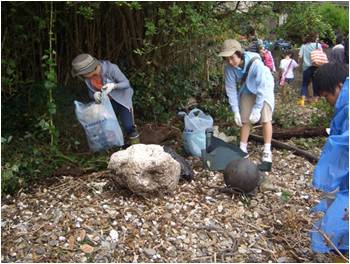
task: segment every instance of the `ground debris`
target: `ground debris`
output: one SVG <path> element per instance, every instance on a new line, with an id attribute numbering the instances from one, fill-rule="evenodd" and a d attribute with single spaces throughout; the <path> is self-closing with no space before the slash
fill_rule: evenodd
<path id="1" fill-rule="evenodd" d="M 309 234 L 313 220 L 309 210 L 319 198 L 319 194 L 311 188 L 311 178 L 313 165 L 288 151 L 282 151 L 273 149 L 274 165 L 272 171 L 264 175 L 270 187 L 249 196 L 236 194 L 229 195 L 216 191 L 224 185 L 222 173 L 203 170 L 199 158 L 187 158 L 194 170 L 194 178 L 192 182 L 181 182 L 176 188 L 174 195 L 160 197 L 144 198 L 117 188 L 110 183 L 108 173 L 104 171 L 85 175 L 81 177 L 65 176 L 49 187 L 38 187 L 33 193 L 23 193 L 2 204 L 2 261 L 9 262 L 194 262 L 285 262 L 293 259 L 298 262 L 314 262 L 314 255 L 310 248 Z M 256 164 L 259 160 L 261 146 L 252 146 L 250 160 Z"/>

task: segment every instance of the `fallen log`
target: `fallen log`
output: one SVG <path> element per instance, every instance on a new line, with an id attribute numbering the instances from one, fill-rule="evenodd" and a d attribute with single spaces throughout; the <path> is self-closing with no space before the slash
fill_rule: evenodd
<path id="1" fill-rule="evenodd" d="M 307 127 L 287 128 L 273 127 L 273 138 L 278 140 L 281 139 L 289 139 L 293 137 L 300 138 L 300 137 L 304 138 L 317 137 L 327 137 L 328 135 L 326 131 L 326 128 L 322 127 Z M 261 136 L 261 134 L 260 130 L 259 130 L 257 135 Z M 260 126 L 256 126 L 253 128 L 262 127 Z"/>
<path id="2" fill-rule="evenodd" d="M 279 128 L 275 127 L 277 128 L 273 128 L 273 138 L 276 139 L 289 139 L 293 137 L 300 137 L 307 138 L 314 137 L 327 136 L 326 129 L 327 128 L 321 127 L 312 127 L 314 128 L 307 127 L 287 128 Z"/>
<path id="3" fill-rule="evenodd" d="M 290 150 L 295 154 L 302 157 L 306 158 L 310 163 L 314 164 L 318 161 L 318 157 L 308 152 L 294 146 L 291 146 L 287 144 L 274 139 L 272 139 L 271 144 L 272 146 L 277 148 Z M 262 136 L 259 136 L 254 134 L 250 134 L 250 138 L 255 141 L 259 142 L 264 143 L 264 140 Z"/>

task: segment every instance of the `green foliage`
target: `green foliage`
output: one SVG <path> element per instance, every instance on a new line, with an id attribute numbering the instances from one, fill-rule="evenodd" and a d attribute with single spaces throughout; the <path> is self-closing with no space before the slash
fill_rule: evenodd
<path id="1" fill-rule="evenodd" d="M 299 147 L 306 150 L 313 150 L 313 149 L 322 147 L 325 144 L 326 138 L 322 137 L 318 137 L 314 138 L 303 138 L 293 139 L 293 142 Z"/>
<path id="2" fill-rule="evenodd" d="M 328 22 L 331 26 L 334 31 L 337 30 L 341 31 L 344 35 L 347 35 L 349 31 L 349 15 L 348 10 L 331 3 L 325 3 L 327 2 L 320 4 L 318 8 L 318 12 L 320 13 L 324 20 Z"/>
<path id="3" fill-rule="evenodd" d="M 284 128 L 289 128 L 297 126 L 298 117 L 298 113 L 295 111 L 293 111 L 293 108 L 288 108 L 292 110 L 290 111 L 289 112 L 287 107 L 277 107 L 274 112 L 273 118 L 277 126 Z"/>
<path id="4" fill-rule="evenodd" d="M 18 74 L 16 70 L 16 64 L 14 60 L 10 58 L 8 59 L 3 59 L 1 60 L 2 70 L 2 76 L 1 80 L 2 84 L 2 87 L 6 87 L 6 90 L 9 96 L 10 96 L 15 92 L 15 88 L 16 84 L 20 81 L 19 78 Z"/>
<path id="5" fill-rule="evenodd" d="M 273 8 L 274 2 L 250 2 L 252 3 L 250 7 L 247 11 L 234 14 L 230 17 L 231 23 L 233 25 L 240 25 L 232 29 L 237 33 L 245 35 L 254 34 L 262 38 L 268 36 L 271 30 L 266 23 L 267 17 L 270 20 L 275 20 L 278 16 L 276 12 L 274 12 Z"/>
<path id="6" fill-rule="evenodd" d="M 282 201 L 286 202 L 287 203 L 290 199 L 291 194 L 287 191 L 282 191 L 281 197 Z"/>
<path id="7" fill-rule="evenodd" d="M 55 56 L 56 52 L 54 51 L 52 47 L 55 41 L 53 30 L 54 30 L 54 25 L 53 2 L 50 6 L 49 27 L 48 37 L 49 39 L 49 49 L 45 51 L 45 54 L 42 59 L 43 63 L 42 65 L 45 70 L 44 75 L 46 79 L 44 82 L 44 86 L 47 90 L 48 97 L 47 102 L 48 116 L 46 121 L 43 119 L 40 121 L 39 126 L 48 131 L 50 135 L 50 141 L 51 147 L 57 148 L 57 144 L 58 132 L 55 126 L 53 121 L 53 117 L 56 112 L 56 106 L 54 102 L 53 94 L 53 90 L 56 88 L 57 84 L 56 67 Z"/>
<path id="8" fill-rule="evenodd" d="M 311 122 L 310 122 L 312 126 L 316 127 L 320 126 L 325 127 L 329 127 L 331 118 L 333 114 L 333 108 L 329 103 L 325 102 L 327 101 L 323 98 L 316 103 L 314 103 L 314 106 L 318 109 L 317 113 L 312 113 L 311 118 Z"/>
<path id="9" fill-rule="evenodd" d="M 62 161 L 55 158 L 47 147 L 37 145 L 34 139 L 35 135 L 28 133 L 26 135 L 11 142 L 6 144 L 2 143 L 2 150 L 3 156 L 2 169 L 1 186 L 2 194 L 12 194 L 20 188 L 27 187 L 29 184 L 41 179 L 51 176 L 54 171 Z M 36 140 L 42 137 L 40 136 Z"/>
<path id="10" fill-rule="evenodd" d="M 289 39 L 299 44 L 303 43 L 305 36 L 311 33 L 318 33 L 320 38 L 329 38 L 333 40 L 335 39 L 335 35 L 331 25 L 328 20 L 324 17 L 322 15 L 314 4 L 310 2 L 298 2 L 292 9 L 288 14 L 287 22 L 282 26 L 278 29 L 278 33 L 279 37 Z"/>
<path id="11" fill-rule="evenodd" d="M 38 125 L 44 130 L 49 132 L 51 138 L 50 143 L 51 141 L 51 146 L 56 146 L 58 136 L 58 132 L 53 122 L 53 117 L 56 113 L 56 105 L 53 98 L 52 94 L 53 90 L 57 88 L 56 71 L 56 64 L 54 60 L 52 55 L 56 54 L 51 49 L 46 51 L 47 54 L 43 56 L 43 66 L 45 69 L 44 74 L 46 78 L 44 81 L 44 87 L 47 93 L 47 112 L 40 121 Z"/>

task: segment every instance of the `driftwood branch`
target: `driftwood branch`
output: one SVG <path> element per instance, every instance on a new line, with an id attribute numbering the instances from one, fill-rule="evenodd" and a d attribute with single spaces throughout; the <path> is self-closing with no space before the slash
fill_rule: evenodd
<path id="1" fill-rule="evenodd" d="M 315 225 L 313 225 L 315 228 L 322 236 L 326 241 L 336 252 L 340 257 L 348 263 L 349 261 L 349 259 L 344 256 L 338 249 L 327 235 L 327 234 L 323 232 L 320 228 Z"/>
<path id="2" fill-rule="evenodd" d="M 318 161 L 318 157 L 308 152 L 293 146 L 291 146 L 287 144 L 274 139 L 273 138 L 271 142 L 272 146 L 273 146 L 277 148 L 290 150 L 295 154 L 302 157 L 306 158 L 309 162 L 314 163 L 315 163 Z M 263 143 L 264 141 L 263 137 L 254 134 L 250 134 L 250 138 L 255 141 Z"/>
<path id="3" fill-rule="evenodd" d="M 293 137 L 300 137 L 307 138 L 314 137 L 327 136 L 326 129 L 323 127 L 312 127 L 314 128 L 306 127 L 299 127 L 295 128 L 273 128 L 273 138 L 278 140 L 279 139 L 289 139 Z"/>

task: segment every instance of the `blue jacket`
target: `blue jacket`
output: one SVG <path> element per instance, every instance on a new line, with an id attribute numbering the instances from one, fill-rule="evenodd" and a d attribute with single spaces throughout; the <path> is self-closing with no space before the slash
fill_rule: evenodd
<path id="1" fill-rule="evenodd" d="M 334 115 L 331 122 L 331 127 L 330 134 L 323 149 L 319 160 L 314 171 L 313 180 L 313 186 L 319 190 L 326 192 L 335 192 L 335 197 L 333 201 L 323 200 L 313 209 L 316 211 L 321 211 L 325 213 L 323 217 L 314 225 L 321 229 L 332 241 L 336 245 L 339 250 L 348 251 L 349 245 L 349 221 L 345 219 L 349 208 L 349 114 L 349 79 L 347 78 L 344 83 L 342 88 L 336 101 Z M 319 232 L 315 228 L 312 232 L 312 249 L 317 252 L 324 253 L 328 252 L 332 249 L 327 245 Z"/>
<path id="2" fill-rule="evenodd" d="M 256 111 L 261 112 L 263 105 L 264 101 L 268 103 L 273 111 L 274 109 L 274 82 L 273 77 L 268 67 L 264 65 L 259 54 L 253 52 L 249 52 L 245 51 L 244 54 L 245 64 L 243 69 L 239 68 L 233 67 L 227 64 L 225 67 L 225 87 L 231 108 L 233 112 L 239 112 L 239 101 L 238 99 L 242 92 L 249 92 L 256 95 L 256 101 L 253 107 L 252 111 Z M 258 60 L 255 60 L 251 66 L 245 83 L 241 88 L 238 95 L 236 82 L 240 81 L 242 77 L 246 70 L 247 66 L 249 62 L 253 57 L 258 57 Z"/>
<path id="3" fill-rule="evenodd" d="M 109 61 L 100 60 L 100 64 L 102 69 L 102 79 L 103 85 L 111 82 L 117 84 L 117 88 L 113 90 L 109 93 L 110 97 L 117 102 L 125 107 L 130 110 L 132 107 L 132 102 L 133 90 L 129 82 L 129 81 L 116 64 L 114 64 Z M 90 97 L 93 98 L 93 95 L 96 91 L 93 87 L 89 79 L 85 79 L 85 83 L 86 83 L 88 88 Z"/>

